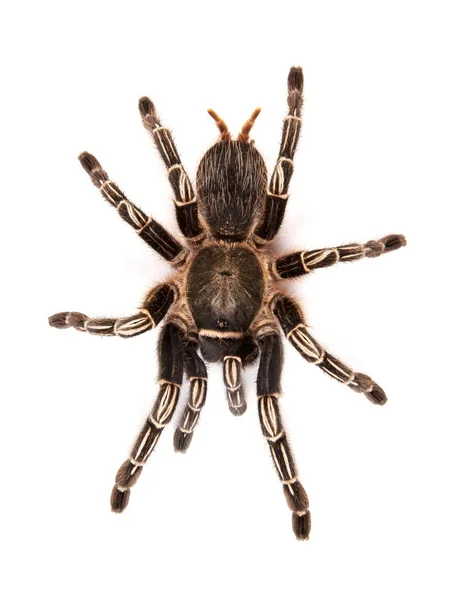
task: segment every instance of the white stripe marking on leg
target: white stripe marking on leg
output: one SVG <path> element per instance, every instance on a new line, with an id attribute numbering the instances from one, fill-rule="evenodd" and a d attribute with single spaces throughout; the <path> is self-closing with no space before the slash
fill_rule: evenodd
<path id="1" fill-rule="evenodd" d="M 151 432 L 153 431 L 151 426 L 147 423 L 147 430 L 144 436 L 138 449 L 135 453 L 134 460 L 138 461 L 138 458 L 141 452 L 144 447 Z"/>
<path id="2" fill-rule="evenodd" d="M 292 472 L 291 465 L 289 461 L 289 455 L 285 447 L 285 443 L 280 443 L 279 445 L 281 449 L 283 456 L 286 468 L 287 471 L 291 479 L 292 478 L 295 477 L 294 476 Z"/>

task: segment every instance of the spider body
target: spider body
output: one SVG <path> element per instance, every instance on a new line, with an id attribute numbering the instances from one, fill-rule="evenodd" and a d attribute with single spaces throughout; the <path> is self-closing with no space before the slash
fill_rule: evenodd
<path id="1" fill-rule="evenodd" d="M 79 312 L 58 313 L 49 318 L 50 325 L 61 329 L 70 327 L 99 336 L 132 337 L 154 328 L 164 319 L 158 346 L 160 390 L 152 409 L 127 458 L 117 473 L 111 497 L 111 510 L 122 513 L 129 501 L 131 487 L 135 485 L 147 460 L 175 411 L 184 375 L 190 383 L 189 399 L 174 435 L 175 451 L 187 452 L 207 396 L 207 372 L 205 362 L 221 362 L 229 409 L 235 415 L 244 414 L 247 405 L 242 384 L 242 369 L 259 359 L 257 382 L 258 410 L 262 432 L 267 441 L 292 517 L 292 526 L 297 539 L 308 539 L 311 524 L 308 498 L 299 478 L 296 465 L 287 439 L 279 407 L 283 356 L 281 332 L 302 356 L 333 378 L 365 396 L 374 404 L 383 405 L 387 399 L 382 389 L 367 375 L 355 372 L 328 352 L 309 332 L 300 305 L 280 287 L 281 280 L 300 277 L 316 269 L 390 252 L 406 244 L 404 236 L 395 233 L 376 241 L 314 250 L 303 250 L 277 257 L 269 248 L 283 221 L 293 169 L 293 160 L 300 133 L 303 83 L 302 69 L 293 66 L 288 77 L 288 113 L 285 119 L 278 159 L 270 180 L 264 161 L 248 136 L 259 111 L 255 110 L 243 127 L 237 140 L 233 140 L 223 120 L 213 110 L 209 111 L 220 131 L 220 139 L 203 156 L 198 167 L 195 191 L 184 169 L 169 130 L 163 126 L 152 102 L 142 97 L 139 106 L 144 125 L 151 134 L 166 166 L 173 191 L 177 222 L 186 241 L 183 245 L 163 227 L 130 201 L 109 177 L 95 157 L 87 153 L 80 155 L 81 163 L 105 198 L 148 245 L 171 263 L 176 272 L 172 278 L 149 290 L 136 314 L 123 318 L 90 318 Z"/>

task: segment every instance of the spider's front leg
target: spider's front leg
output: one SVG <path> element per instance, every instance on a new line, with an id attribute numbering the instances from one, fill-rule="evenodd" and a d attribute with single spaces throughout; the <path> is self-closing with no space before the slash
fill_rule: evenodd
<path id="1" fill-rule="evenodd" d="M 367 375 L 353 371 L 329 353 L 312 337 L 307 328 L 301 311 L 297 304 L 289 298 L 280 294 L 274 298 L 273 311 L 280 323 L 287 338 L 301 355 L 309 362 L 317 365 L 323 371 L 335 379 L 357 392 L 361 392 L 374 404 L 383 405 L 388 401 L 383 389 Z"/>
<path id="2" fill-rule="evenodd" d="M 198 204 L 191 182 L 182 164 L 171 133 L 168 128 L 164 127 L 152 101 L 146 97 L 142 97 L 139 102 L 139 108 L 144 127 L 149 131 L 166 166 L 169 180 L 175 196 L 174 202 L 178 224 L 182 233 L 191 243 L 197 244 L 205 237 L 205 231 L 199 219 Z"/>
<path id="3" fill-rule="evenodd" d="M 161 332 L 158 351 L 159 359 L 159 380 L 160 390 L 155 403 L 144 426 L 141 430 L 133 447 L 129 457 L 122 465 L 117 473 L 115 483 L 111 495 L 111 509 L 115 512 L 122 512 L 126 507 L 129 501 L 131 487 L 135 484 L 141 473 L 144 465 L 154 448 L 162 432 L 173 416 L 178 400 L 183 374 L 183 357 L 182 353 L 183 333 L 179 327 L 170 322 L 164 326 Z"/>
<path id="4" fill-rule="evenodd" d="M 289 186 L 295 166 L 293 161 L 301 130 L 301 115 L 303 103 L 303 73 L 301 67 L 291 67 L 288 78 L 288 114 L 284 120 L 282 138 L 277 162 L 271 178 L 265 202 L 263 215 L 255 230 L 254 239 L 258 245 L 263 245 L 271 241 L 278 232 L 283 220 L 288 197 Z"/>
<path id="5" fill-rule="evenodd" d="M 49 319 L 49 323 L 53 328 L 64 329 L 72 327 L 78 330 L 101 336 L 117 336 L 126 338 L 135 336 L 154 328 L 164 317 L 176 297 L 177 291 L 172 284 L 162 284 L 152 289 L 147 295 L 138 313 L 130 317 L 120 318 L 90 318 L 80 312 L 63 312 L 52 315 Z"/>
<path id="6" fill-rule="evenodd" d="M 295 278 L 306 274 L 316 269 L 331 266 L 340 262 L 349 262 L 358 260 L 367 257 L 377 257 L 381 255 L 398 249 L 406 245 L 406 240 L 404 236 L 400 234 L 392 234 L 377 240 L 373 240 L 369 241 L 364 244 L 349 244 L 332 248 L 327 248 L 309 251 L 305 250 L 285 255 L 276 259 L 272 265 L 272 270 L 275 277 L 283 279 Z"/>
<path id="7" fill-rule="evenodd" d="M 79 157 L 80 163 L 89 175 L 93 183 L 100 191 L 102 195 L 118 212 L 122 219 L 132 226 L 140 237 L 153 249 L 175 266 L 182 264 L 186 258 L 186 251 L 180 243 L 162 226 L 152 218 L 147 216 L 143 211 L 130 201 L 115 183 L 110 180 L 108 175 L 95 157 L 84 151 Z"/>
<path id="8" fill-rule="evenodd" d="M 298 478 L 297 468 L 289 445 L 286 436 L 278 404 L 281 391 L 280 382 L 282 366 L 282 350 L 281 341 L 278 333 L 274 332 L 265 335 L 258 339 L 261 354 L 257 380 L 258 407 L 260 422 L 263 434 L 269 445 L 273 461 L 282 484 L 286 500 L 292 512 L 292 528 L 298 540 L 308 540 L 311 524 L 308 497 Z"/>
<path id="9" fill-rule="evenodd" d="M 174 447 L 175 451 L 183 453 L 187 451 L 193 436 L 193 431 L 198 422 L 201 410 L 203 407 L 206 399 L 207 385 L 207 373 L 205 364 L 198 354 L 198 341 L 189 340 L 183 347 L 184 363 L 184 369 L 190 381 L 190 392 L 188 402 L 181 419 L 179 425 L 174 434 Z"/>

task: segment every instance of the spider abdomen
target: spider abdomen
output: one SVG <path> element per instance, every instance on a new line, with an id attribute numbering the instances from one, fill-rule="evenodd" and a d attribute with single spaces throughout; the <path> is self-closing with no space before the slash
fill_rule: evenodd
<path id="1" fill-rule="evenodd" d="M 217 337 L 233 337 L 233 333 L 240 335 L 247 330 L 261 307 L 264 293 L 264 276 L 260 262 L 255 253 L 247 246 L 243 244 L 225 244 L 204 247 L 197 255 L 191 264 L 187 278 L 187 296 L 190 309 L 196 325 L 200 332 L 214 332 Z"/>

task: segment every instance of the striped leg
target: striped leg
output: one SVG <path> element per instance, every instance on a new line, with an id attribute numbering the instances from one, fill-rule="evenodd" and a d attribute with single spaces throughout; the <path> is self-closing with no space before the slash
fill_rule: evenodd
<path id="1" fill-rule="evenodd" d="M 167 168 L 169 180 L 175 195 L 174 202 L 178 224 L 182 233 L 190 242 L 197 243 L 206 235 L 199 219 L 197 199 L 194 193 L 192 185 L 181 162 L 180 158 L 169 129 L 163 126 L 152 101 L 146 97 L 142 97 L 139 102 L 139 108 L 144 126 L 150 133 Z"/>
<path id="2" fill-rule="evenodd" d="M 182 353 L 182 339 L 183 335 L 180 329 L 169 322 L 162 330 L 159 343 L 160 390 L 152 410 L 133 447 L 129 457 L 122 465 L 117 473 L 115 483 L 111 495 L 111 509 L 115 512 L 122 512 L 128 504 L 130 495 L 130 489 L 137 481 L 147 460 L 154 448 L 164 428 L 170 422 L 176 407 L 183 376 Z"/>
<path id="3" fill-rule="evenodd" d="M 291 450 L 287 441 L 278 405 L 278 401 L 281 391 L 280 382 L 282 366 L 282 348 L 279 334 L 274 332 L 258 339 L 260 350 L 260 360 L 257 381 L 258 407 L 260 422 L 263 434 L 268 442 L 275 467 L 282 483 L 285 497 L 292 514 L 292 526 L 297 539 L 303 540 L 308 539 L 311 524 L 308 497 L 298 478 L 296 466 Z"/>
<path id="4" fill-rule="evenodd" d="M 181 419 L 180 424 L 176 430 L 174 436 L 174 449 L 178 452 L 186 452 L 192 440 L 193 435 L 193 431 L 198 422 L 201 410 L 205 403 L 207 388 L 207 373 L 205 364 L 197 353 L 198 343 L 190 340 L 183 348 L 184 356 L 184 365 L 185 371 L 190 381 L 190 393 L 188 402 Z"/>
<path id="5" fill-rule="evenodd" d="M 400 234 L 392 234 L 375 241 L 372 240 L 364 244 L 350 244 L 342 246 L 309 251 L 302 251 L 282 256 L 276 259 L 272 266 L 273 272 L 278 278 L 285 279 L 298 277 L 308 273 L 313 270 L 333 265 L 339 262 L 348 262 L 358 260 L 364 257 L 377 257 L 406 245 L 406 240 L 404 236 Z"/>
<path id="6" fill-rule="evenodd" d="M 247 404 L 245 398 L 244 389 L 242 383 L 242 359 L 236 356 L 227 356 L 224 358 L 223 371 L 224 381 L 225 383 L 229 408 L 232 413 L 237 416 L 243 415 L 247 408 Z"/>
<path id="7" fill-rule="evenodd" d="M 168 284 L 163 284 L 152 289 L 147 295 L 138 313 L 130 317 L 120 318 L 90 318 L 79 312 L 63 312 L 52 315 L 49 319 L 50 326 L 60 329 L 72 327 L 78 330 L 101 336 L 117 336 L 125 338 L 132 337 L 154 328 L 164 317 L 174 300 L 175 296 L 175 290 L 173 286 Z"/>
<path id="8" fill-rule="evenodd" d="M 274 306 L 274 312 L 280 322 L 286 336 L 301 355 L 309 362 L 316 364 L 326 373 L 338 381 L 345 384 L 354 391 L 362 393 L 374 404 L 383 405 L 388 401 L 383 389 L 378 385 L 367 375 L 353 371 L 325 350 L 311 335 L 308 331 L 299 307 L 287 297 L 279 296 L 276 300 Z"/>
<path id="9" fill-rule="evenodd" d="M 303 102 L 303 75 L 301 67 L 292 67 L 288 77 L 288 115 L 284 121 L 282 137 L 278 159 L 270 181 L 263 215 L 255 231 L 254 237 L 256 244 L 263 245 L 272 240 L 277 233 L 282 223 L 288 198 L 288 190 L 294 167 L 293 161 L 301 130 L 301 114 Z"/>
<path id="10" fill-rule="evenodd" d="M 99 188 L 102 195 L 110 204 L 116 208 L 122 219 L 132 226 L 140 237 L 152 248 L 175 266 L 184 263 L 186 256 L 186 251 L 180 243 L 162 226 L 158 222 L 147 216 L 144 212 L 131 202 L 127 198 L 115 183 L 109 180 L 108 174 L 104 171 L 97 159 L 86 151 L 79 156 L 80 163 L 90 176 L 94 185 Z"/>
<path id="11" fill-rule="evenodd" d="M 295 462 L 291 450 L 287 441 L 278 405 L 278 398 L 273 395 L 259 397 L 258 409 L 261 426 L 263 434 L 268 441 L 273 461 L 280 479 L 283 485 L 283 489 L 287 503 L 292 512 L 292 527 L 298 540 L 308 540 L 311 524 L 308 498 L 303 486 L 299 483 Z"/>

